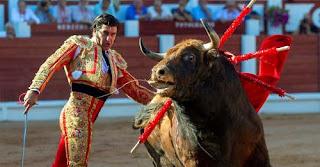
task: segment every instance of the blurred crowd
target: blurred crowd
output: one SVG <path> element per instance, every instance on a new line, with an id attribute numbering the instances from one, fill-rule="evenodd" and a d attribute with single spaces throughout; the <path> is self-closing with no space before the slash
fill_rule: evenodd
<path id="1" fill-rule="evenodd" d="M 27 6 L 25 0 L 18 0 L 16 7 L 11 13 L 10 22 L 6 24 L 7 33 L 10 33 L 14 31 L 11 25 L 18 22 L 25 22 L 29 24 L 39 24 L 62 23 L 81 23 L 90 25 L 93 19 L 100 14 L 104 13 L 108 13 L 113 15 L 121 21 L 130 20 L 162 20 L 185 21 L 198 21 L 202 18 L 208 21 L 219 22 L 226 22 L 234 20 L 241 12 L 239 5 L 236 0 L 225 0 L 225 3 L 223 7 L 216 10 L 211 10 L 207 0 L 179 0 L 174 8 L 170 8 L 166 5 L 162 5 L 162 0 L 154 0 L 153 4 L 149 6 L 144 5 L 144 0 L 132 0 L 132 4 L 126 7 L 125 11 L 121 11 L 121 4 L 120 0 L 101 0 L 96 4 L 89 4 L 89 0 L 78 0 L 78 4 L 70 6 L 66 0 L 57 0 L 53 6 L 52 0 L 39 0 L 36 7 L 32 9 Z M 301 22 L 298 32 L 307 34 L 312 33 L 318 33 L 320 29 L 310 24 L 310 20 L 307 15 Z M 253 11 L 248 17 L 249 18 L 260 20 L 261 16 L 257 12 Z M 118 16 L 121 12 L 122 16 Z"/>
<path id="2" fill-rule="evenodd" d="M 120 0 L 100 0 L 95 6 L 89 5 L 89 0 L 79 0 L 77 5 L 71 7 L 68 5 L 66 0 L 57 0 L 57 4 L 53 5 L 51 0 L 39 0 L 37 7 L 33 10 L 27 7 L 25 0 L 19 0 L 17 6 L 13 11 L 10 20 L 12 23 L 24 21 L 30 24 L 66 23 L 90 23 L 98 14 L 107 13 L 114 15 L 116 18 L 120 8 Z M 197 21 L 203 18 L 210 21 L 230 21 L 237 17 L 240 12 L 237 2 L 234 0 L 226 0 L 225 6 L 220 11 L 213 11 L 209 9 L 207 0 L 197 0 L 198 5 L 193 5 L 196 7 L 187 7 L 188 3 L 194 0 L 179 0 L 176 8 L 169 9 L 168 7 L 162 4 L 162 0 L 154 0 L 153 4 L 149 6 L 144 5 L 144 0 L 133 0 L 131 4 L 126 8 L 125 15 L 125 20 L 167 20 L 190 21 Z"/>
<path id="3" fill-rule="evenodd" d="M 16 7 L 12 11 L 9 23 L 6 24 L 6 28 L 8 37 L 14 37 L 14 30 L 12 26 L 16 23 L 23 22 L 29 24 L 39 24 L 62 23 L 81 23 L 90 25 L 95 17 L 103 13 L 108 13 L 113 15 L 121 21 L 130 20 L 163 20 L 186 21 L 198 21 L 202 18 L 209 21 L 230 21 L 237 17 L 240 12 L 237 2 L 234 0 L 226 0 L 225 6 L 221 10 L 215 11 L 209 10 L 207 0 L 179 0 L 175 8 L 170 8 L 162 4 L 162 0 L 154 0 L 153 4 L 149 6 L 145 5 L 143 0 L 134 0 L 121 13 L 125 18 L 120 18 L 119 13 L 121 8 L 120 0 L 101 0 L 95 5 L 89 4 L 89 0 L 79 0 L 77 5 L 69 5 L 66 0 L 59 0 L 53 5 L 51 0 L 39 0 L 37 4 L 36 8 L 30 8 L 27 4 L 26 0 L 18 0 Z M 191 3 L 198 3 L 193 7 L 187 7 Z"/>

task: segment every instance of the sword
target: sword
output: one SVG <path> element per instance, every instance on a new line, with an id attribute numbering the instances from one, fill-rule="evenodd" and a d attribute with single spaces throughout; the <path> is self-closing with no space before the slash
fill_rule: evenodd
<path id="1" fill-rule="evenodd" d="M 22 152 L 21 163 L 21 167 L 24 167 L 25 151 L 26 143 L 27 131 L 28 125 L 27 127 L 28 123 L 27 125 L 28 121 L 28 112 L 31 107 L 31 105 L 27 105 L 27 106 L 24 111 L 24 124 L 23 137 L 23 141 Z"/>

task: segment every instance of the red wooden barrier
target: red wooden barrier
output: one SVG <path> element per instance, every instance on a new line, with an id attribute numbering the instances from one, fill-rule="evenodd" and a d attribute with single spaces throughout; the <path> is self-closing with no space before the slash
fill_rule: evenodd
<path id="1" fill-rule="evenodd" d="M 78 35 L 91 35 L 92 32 L 90 28 L 91 28 L 90 25 L 74 23 L 70 23 L 68 24 L 35 24 L 31 26 L 31 33 L 33 37 L 40 36 L 63 36 L 68 37 L 68 36 L 77 34 Z M 121 22 L 118 28 L 118 32 L 117 35 L 119 36 L 123 36 L 124 32 L 123 26 L 125 26 Z"/>
<path id="2" fill-rule="evenodd" d="M 0 39 L 0 101 L 16 101 L 19 94 L 26 90 L 35 74 L 42 62 L 60 46 L 66 38 L 62 36 L 54 37 L 36 37 L 25 39 Z M 294 41 L 280 81 L 279 86 L 285 89 L 289 92 L 315 92 L 320 90 L 319 66 L 320 44 L 318 36 L 299 36 L 293 36 Z M 128 63 L 128 69 L 133 75 L 139 79 L 149 79 L 151 68 L 156 62 L 145 57 L 140 53 L 138 45 L 138 38 L 131 38 L 119 37 L 114 47 L 117 51 L 121 53 Z M 66 99 L 70 92 L 63 69 L 52 78 L 47 87 L 41 96 L 41 99 Z M 225 49 L 234 53 L 240 53 L 240 36 L 235 35 L 225 44 Z M 143 37 L 145 43 L 147 47 L 155 51 L 159 51 L 158 44 L 158 38 L 151 36 L 147 37 Z M 189 38 L 199 39 L 205 41 L 209 40 L 206 35 L 197 36 L 185 35 L 177 35 L 175 38 L 176 42 Z M 257 44 L 259 45 L 264 37 L 262 36 L 257 38 Z"/>
<path id="3" fill-rule="evenodd" d="M 202 22 L 185 22 L 165 21 L 140 21 L 139 24 L 140 35 L 144 36 L 161 34 L 165 34 L 186 35 L 197 35 L 206 34 L 206 33 L 201 23 Z M 217 33 L 222 34 L 231 24 L 231 22 L 224 22 L 226 23 L 218 22 L 209 22 L 208 24 L 212 26 Z M 244 32 L 244 24 L 241 24 L 235 32 L 235 34 L 243 34 Z"/>

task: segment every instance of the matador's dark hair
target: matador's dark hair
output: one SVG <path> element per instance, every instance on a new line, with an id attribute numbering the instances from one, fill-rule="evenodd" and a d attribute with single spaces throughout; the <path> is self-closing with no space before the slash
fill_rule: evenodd
<path id="1" fill-rule="evenodd" d="M 119 22 L 113 15 L 107 14 L 102 14 L 98 16 L 94 19 L 94 20 L 91 28 L 97 30 L 99 30 L 102 26 L 103 25 L 111 26 L 112 27 L 116 26 L 117 27 L 119 26 Z"/>

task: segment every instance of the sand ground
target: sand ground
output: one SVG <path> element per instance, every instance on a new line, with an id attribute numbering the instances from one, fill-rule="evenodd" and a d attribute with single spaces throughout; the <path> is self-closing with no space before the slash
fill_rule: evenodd
<path id="1" fill-rule="evenodd" d="M 308 114 L 306 115 L 280 115 L 272 116 L 262 115 L 265 131 L 266 140 L 270 155 L 271 161 L 274 167 L 320 167 L 320 114 Z M 141 145 L 133 156 L 129 152 L 137 141 L 138 131 L 134 131 L 131 127 L 132 118 L 104 118 L 97 120 L 94 131 L 93 142 L 89 164 L 90 167 L 152 167 L 151 161 L 148 157 L 145 148 Z M 47 167 L 51 166 L 56 150 L 59 134 L 58 121 L 34 121 L 29 122 L 26 154 L 25 167 Z M 16 167 L 20 166 L 21 160 L 23 122 L 0 122 L 0 167 Z"/>

